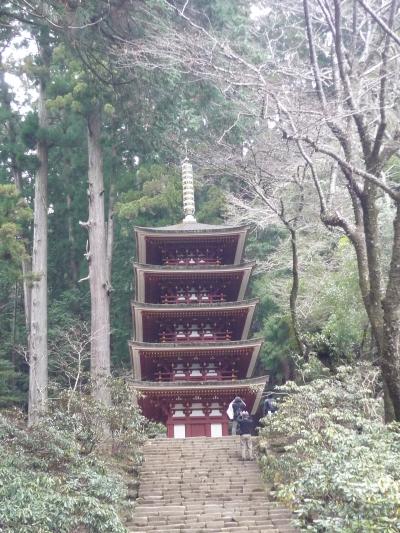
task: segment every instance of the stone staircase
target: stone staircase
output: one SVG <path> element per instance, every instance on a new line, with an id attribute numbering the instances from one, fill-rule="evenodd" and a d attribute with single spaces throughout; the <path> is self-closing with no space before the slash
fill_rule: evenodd
<path id="1" fill-rule="evenodd" d="M 141 468 L 140 477 L 139 496 L 136 502 L 132 521 L 128 526 L 128 531 L 136 533 L 146 532 L 169 533 L 187 532 L 194 533 L 240 532 L 291 533 L 297 531 L 291 525 L 291 514 L 276 503 L 268 500 L 268 495 L 264 490 L 258 465 L 255 461 L 241 461 L 239 437 L 199 438 L 173 439 L 160 438 L 148 441 L 144 448 L 144 462 Z"/>

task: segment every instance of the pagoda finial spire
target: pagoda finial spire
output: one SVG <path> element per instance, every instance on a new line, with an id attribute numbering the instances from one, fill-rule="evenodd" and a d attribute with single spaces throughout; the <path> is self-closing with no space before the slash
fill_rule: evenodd
<path id="1" fill-rule="evenodd" d="M 185 216 L 183 222 L 196 222 L 196 218 L 194 217 L 195 209 L 194 191 L 193 176 L 193 172 L 192 165 L 189 161 L 187 155 L 182 162 L 182 174 L 183 196 L 183 209 Z"/>

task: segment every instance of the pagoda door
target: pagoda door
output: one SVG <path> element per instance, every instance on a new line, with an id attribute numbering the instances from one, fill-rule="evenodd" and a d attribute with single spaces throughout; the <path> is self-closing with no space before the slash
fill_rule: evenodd
<path id="1" fill-rule="evenodd" d="M 219 437 L 228 435 L 228 420 L 226 415 L 221 409 L 218 402 L 214 402 L 206 407 L 201 404 L 196 402 L 191 404 L 190 409 L 186 408 L 181 404 L 176 404 L 167 422 L 167 436 L 173 438 L 208 437 Z"/>

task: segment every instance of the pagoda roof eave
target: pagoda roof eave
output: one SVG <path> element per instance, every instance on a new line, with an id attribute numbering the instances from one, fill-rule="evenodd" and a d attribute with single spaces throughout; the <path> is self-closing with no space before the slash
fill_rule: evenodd
<path id="1" fill-rule="evenodd" d="M 192 234 L 207 234 L 236 233 L 245 231 L 247 232 L 251 226 L 249 225 L 232 226 L 226 225 L 218 225 L 204 224 L 195 222 L 187 223 L 182 222 L 178 224 L 159 227 L 150 227 L 134 226 L 134 231 L 142 233 L 155 235 L 158 234 L 165 235 L 183 234 L 187 233 Z"/>
<path id="2" fill-rule="evenodd" d="M 221 341 L 205 343 L 193 342 L 195 343 L 151 343 L 132 340 L 128 342 L 132 363 L 133 372 L 136 379 L 142 379 L 142 357 L 146 357 L 147 353 L 152 359 L 156 353 L 158 358 L 170 357 L 171 352 L 176 356 L 182 354 L 198 355 L 202 352 L 213 352 L 222 356 L 227 353 L 233 355 L 236 350 L 248 350 L 252 352 L 245 371 L 247 379 L 252 376 L 260 351 L 263 342 L 262 338 L 249 339 L 234 341 Z"/>
<path id="3" fill-rule="evenodd" d="M 267 383 L 269 379 L 268 375 L 238 380 L 236 381 L 213 381 L 179 382 L 180 381 L 166 382 L 140 381 L 133 380 L 132 383 L 135 388 L 143 390 L 150 390 L 159 391 L 164 389 L 181 391 L 186 390 L 191 390 L 195 391 L 201 389 L 207 390 L 208 389 L 219 389 L 224 390 L 228 389 L 248 388 L 253 386 L 258 387 Z"/>
<path id="4" fill-rule="evenodd" d="M 136 300 L 143 303 L 146 299 L 146 277 L 151 276 L 156 277 L 160 280 L 166 280 L 175 278 L 186 279 L 189 277 L 198 277 L 202 279 L 208 278 L 212 279 L 216 276 L 220 276 L 226 279 L 239 279 L 239 283 L 237 289 L 237 300 L 242 301 L 245 295 L 249 280 L 256 263 L 254 262 L 247 262 L 231 265 L 220 265 L 216 266 L 206 265 L 195 265 L 191 266 L 185 265 L 150 265 L 137 262 L 133 262 L 133 268 L 135 276 L 136 294 Z"/>
<path id="5" fill-rule="evenodd" d="M 188 316 L 192 313 L 201 314 L 205 312 L 214 313 L 224 312 L 233 313 L 237 311 L 246 313 L 246 316 L 241 336 L 241 340 L 247 339 L 256 305 L 260 299 L 256 298 L 255 299 L 243 300 L 235 302 L 200 303 L 196 304 L 169 304 L 171 305 L 134 302 L 131 304 L 135 330 L 136 334 L 135 336 L 137 340 L 143 342 L 143 316 L 146 312 L 152 315 L 168 315 L 172 317 L 180 315 Z"/>
<path id="6" fill-rule="evenodd" d="M 165 273 L 166 272 L 173 272 L 175 271 L 180 273 L 185 272 L 191 273 L 202 272 L 209 272 L 211 273 L 227 271 L 239 271 L 256 267 L 256 261 L 249 261 L 231 265 L 195 265 L 191 266 L 183 265 L 153 265 L 140 263 L 133 261 L 132 263 L 134 268 L 145 271 Z"/>
<path id="7" fill-rule="evenodd" d="M 152 343 L 132 340 L 128 341 L 129 346 L 142 350 L 156 351 L 158 350 L 163 351 L 167 351 L 172 349 L 177 351 L 200 350 L 210 349 L 210 348 L 218 350 L 219 349 L 223 350 L 223 349 L 258 346 L 263 343 L 263 338 L 252 338 L 252 339 L 232 341 L 221 341 L 213 343 L 184 343 Z"/>
<path id="8" fill-rule="evenodd" d="M 265 375 L 259 377 L 239 380 L 235 381 L 208 381 L 186 382 L 159 382 L 137 381 L 132 382 L 134 388 L 140 392 L 160 396 L 164 394 L 188 394 L 211 391 L 218 393 L 223 393 L 228 394 L 233 397 L 242 391 L 249 390 L 254 393 L 255 399 L 251 413 L 254 415 L 257 411 L 264 390 L 269 380 L 269 376 Z"/>
<path id="9" fill-rule="evenodd" d="M 143 309 L 144 310 L 151 310 L 163 312 L 173 312 L 178 310 L 193 311 L 211 310 L 238 308 L 243 308 L 255 306 L 259 303 L 259 298 L 253 298 L 251 299 L 243 300 L 235 302 L 224 302 L 208 303 L 188 304 L 184 303 L 180 304 L 170 304 L 167 306 L 164 304 L 155 304 L 132 301 L 132 307 L 137 310 Z"/>
<path id="10" fill-rule="evenodd" d="M 137 247 L 138 262 L 151 263 L 147 257 L 147 247 L 146 242 L 148 239 L 155 240 L 159 239 L 164 240 L 172 239 L 173 240 L 185 238 L 204 239 L 216 239 L 226 237 L 237 239 L 234 257 L 232 263 L 239 264 L 242 259 L 245 241 L 250 227 L 249 225 L 235 226 L 201 224 L 197 223 L 184 223 L 156 228 L 136 226 L 134 230 Z"/>

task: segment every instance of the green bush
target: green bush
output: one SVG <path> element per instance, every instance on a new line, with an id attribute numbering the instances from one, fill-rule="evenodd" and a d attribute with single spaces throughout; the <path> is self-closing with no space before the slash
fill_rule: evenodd
<path id="1" fill-rule="evenodd" d="M 119 476 L 110 472 L 101 460 L 92 456 L 83 456 L 80 452 L 80 446 L 69 432 L 60 430 L 49 424 L 49 420 L 44 424 L 32 430 L 21 429 L 0 414 L 0 502 L 0 530 L 18 533 L 64 533 L 68 533 L 79 527 L 86 527 L 87 531 L 123 533 L 125 530 L 117 512 L 124 499 L 124 484 Z"/>
<path id="2" fill-rule="evenodd" d="M 305 385 L 288 384 L 279 390 L 287 394 L 277 414 L 264 420 L 264 426 L 261 432 L 261 461 L 266 479 L 275 486 L 277 496 L 292 508 L 298 517 L 298 525 L 305 530 L 317 532 L 383 532 L 387 533 L 400 531 L 400 427 L 396 424 L 385 426 L 382 421 L 382 402 L 375 398 L 374 391 L 378 376 L 376 370 L 366 365 L 355 368 L 340 368 L 334 377 L 317 379 Z M 267 451 L 274 440 L 285 444 L 283 453 L 274 455 Z"/>
<path id="3" fill-rule="evenodd" d="M 114 402 L 111 409 L 97 403 L 90 396 L 80 391 L 69 390 L 59 391 L 57 399 L 52 401 L 49 415 L 35 428 L 27 429 L 23 418 L 16 410 L 13 417 L 0 415 L 0 531 L 18 533 L 70 533 L 74 532 L 107 533 L 121 533 L 126 531 L 119 514 L 127 504 L 126 482 L 119 472 L 126 465 L 130 468 L 140 462 L 140 447 L 148 435 L 158 431 L 159 427 L 146 421 L 134 403 L 131 387 L 123 380 L 119 379 L 109 382 Z"/>

